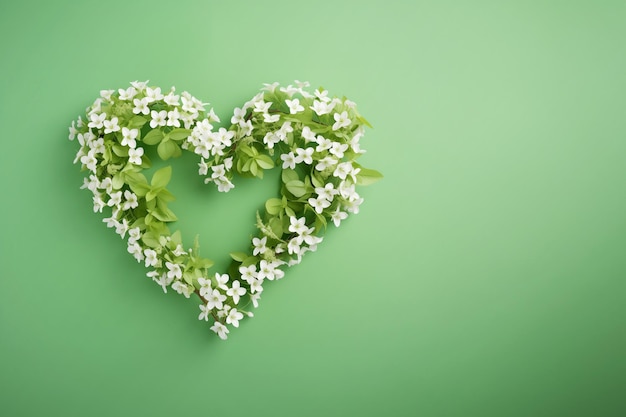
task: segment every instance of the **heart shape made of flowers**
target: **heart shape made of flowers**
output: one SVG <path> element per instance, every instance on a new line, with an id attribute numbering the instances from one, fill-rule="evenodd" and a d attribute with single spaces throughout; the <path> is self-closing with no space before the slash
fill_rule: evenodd
<path id="1" fill-rule="evenodd" d="M 284 276 L 284 266 L 298 265 L 306 251 L 315 251 L 330 220 L 336 227 L 351 213 L 357 214 L 363 200 L 356 191 L 356 186 L 372 183 L 383 176 L 378 172 L 361 166 L 354 160 L 363 153 L 359 141 L 369 123 L 358 113 L 355 103 L 345 98 L 331 98 L 326 90 L 319 88 L 312 93 L 306 89 L 310 84 L 296 81 L 295 85 L 266 84 L 262 91 L 234 112 L 229 128 L 214 129 L 213 124 L 220 121 L 212 109 L 206 111 L 205 104 L 185 91 L 178 95 L 173 87 L 166 94 L 158 87 L 149 87 L 147 82 L 135 82 L 125 89 L 105 90 L 86 111 L 86 116 L 71 123 L 69 139 L 79 141 L 80 148 L 74 160 L 88 172 L 82 187 L 93 192 L 93 212 L 111 211 L 103 221 L 127 241 L 128 252 L 151 270 L 146 274 L 166 291 L 170 288 L 188 298 L 194 293 L 201 299 L 199 320 L 214 320 L 211 328 L 220 338 L 226 339 L 229 332 L 228 324 L 237 328 L 244 315 L 253 316 L 247 306 L 257 307 L 265 280 L 277 280 Z M 175 198 L 167 188 L 172 172 L 171 165 L 158 169 L 149 180 L 142 172 L 152 166 L 145 152 L 144 146 L 155 146 L 158 157 L 164 160 L 181 155 L 184 149 L 200 156 L 199 173 L 206 183 L 214 183 L 221 193 L 233 188 L 233 171 L 245 177 L 263 178 L 263 171 L 282 166 L 280 197 L 266 200 L 264 213 L 257 212 L 258 235 L 252 239 L 249 253 L 231 252 L 232 263 L 227 273 L 208 273 L 214 262 L 200 256 L 197 239 L 194 247 L 185 249 L 179 230 L 171 234 L 168 224 L 178 219 L 167 205 Z"/>

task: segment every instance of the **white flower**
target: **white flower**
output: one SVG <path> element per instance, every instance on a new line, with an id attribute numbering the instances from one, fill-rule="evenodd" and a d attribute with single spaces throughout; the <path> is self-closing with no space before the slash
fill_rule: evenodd
<path id="1" fill-rule="evenodd" d="M 136 149 L 130 148 L 128 152 L 129 160 L 130 163 L 137 165 L 141 165 L 142 161 L 141 157 L 142 157 L 144 153 L 144 149 L 140 147 Z"/>
<path id="2" fill-rule="evenodd" d="M 335 195 L 339 194 L 339 191 L 335 189 L 333 184 L 332 183 L 328 183 L 323 187 L 316 187 L 315 190 L 319 197 L 323 198 L 329 201 L 330 202 L 332 202 Z"/>
<path id="3" fill-rule="evenodd" d="M 134 227 L 136 228 L 133 228 L 128 231 L 129 235 L 129 242 L 131 242 L 133 243 L 138 241 L 141 237 L 141 232 L 139 228 L 138 227 Z"/>
<path id="4" fill-rule="evenodd" d="M 138 137 L 139 131 L 138 129 L 128 129 L 127 127 L 123 127 L 122 130 L 122 134 L 123 138 L 121 142 L 122 147 L 123 146 L 127 146 L 131 148 L 135 148 L 136 146 L 136 138 Z"/>
<path id="5" fill-rule="evenodd" d="M 166 292 L 167 294 L 167 286 L 171 285 L 172 279 L 168 278 L 166 274 L 164 273 L 160 275 L 157 271 L 152 271 L 148 273 L 147 272 L 147 276 L 152 277 L 152 278 L 157 284 L 161 286 L 165 294 Z"/>
<path id="6" fill-rule="evenodd" d="M 147 98 L 143 97 L 145 98 L 139 99 L 134 99 L 133 102 L 135 107 L 133 109 L 133 113 L 136 114 L 142 114 L 146 115 L 150 114 L 150 110 L 148 106 L 149 103 Z"/>
<path id="7" fill-rule="evenodd" d="M 265 102 L 261 100 L 254 103 L 254 112 L 266 113 L 269 109 L 271 106 L 272 102 Z"/>
<path id="8" fill-rule="evenodd" d="M 222 274 L 216 273 L 215 276 L 215 280 L 216 278 L 218 288 L 225 290 L 229 289 L 228 288 L 226 284 L 227 284 L 230 278 L 228 274 Z"/>
<path id="9" fill-rule="evenodd" d="M 173 87 L 171 90 L 163 99 L 165 103 L 171 106 L 178 106 L 179 104 L 179 95 L 175 95 L 174 93 L 175 89 Z"/>
<path id="10" fill-rule="evenodd" d="M 93 196 L 93 208 L 94 212 L 98 212 L 102 213 L 103 208 L 107 205 L 99 194 L 97 194 Z"/>
<path id="11" fill-rule="evenodd" d="M 167 112 L 168 119 L 166 123 L 167 127 L 168 126 L 180 127 L 180 116 L 181 116 L 178 110 L 178 108 L 174 108 L 174 110 Z"/>
<path id="12" fill-rule="evenodd" d="M 114 117 L 110 120 L 105 120 L 103 121 L 104 129 L 104 133 L 106 134 L 118 131 L 120 130 L 120 126 L 118 124 L 119 121 L 117 117 Z"/>
<path id="13" fill-rule="evenodd" d="M 222 309 L 223 307 L 223 303 L 226 299 L 227 297 L 219 292 L 217 289 L 213 289 L 207 297 L 207 307 L 211 309 Z"/>
<path id="14" fill-rule="evenodd" d="M 119 207 L 121 203 L 122 193 L 123 192 L 120 191 L 110 194 L 110 198 L 107 204 L 110 207 L 116 206 L 114 207 Z"/>
<path id="15" fill-rule="evenodd" d="M 227 339 L 227 335 L 229 332 L 228 328 L 221 323 L 219 322 L 215 322 L 213 326 L 209 328 L 216 333 L 221 339 L 225 340 Z"/>
<path id="16" fill-rule="evenodd" d="M 183 294 L 188 299 L 193 291 L 193 289 L 192 288 L 181 281 L 175 281 L 172 286 L 172 290 L 173 289 L 179 294 Z"/>
<path id="17" fill-rule="evenodd" d="M 262 280 L 263 279 L 274 280 L 275 278 L 279 278 L 279 274 L 281 276 L 285 274 L 281 271 L 276 269 L 277 264 L 274 262 L 269 262 L 265 260 L 261 260 L 259 266 L 258 279 Z"/>
<path id="18" fill-rule="evenodd" d="M 75 138 L 78 133 L 78 131 L 75 126 L 75 122 L 73 120 L 69 129 L 69 140 L 74 140 Z"/>
<path id="19" fill-rule="evenodd" d="M 175 256 L 180 257 L 178 256 L 186 255 L 187 253 L 183 248 L 181 244 L 178 244 L 174 250 L 172 252 Z"/>
<path id="20" fill-rule="evenodd" d="M 90 117 L 90 122 L 88 123 L 88 127 L 91 128 L 99 129 L 103 128 L 104 122 L 106 119 L 106 113 L 100 113 L 102 114 L 95 113 L 91 113 L 89 117 Z"/>
<path id="21" fill-rule="evenodd" d="M 280 158 L 283 162 L 282 168 L 285 169 L 289 168 L 291 169 L 295 169 L 296 164 L 296 160 L 295 156 L 292 151 L 287 154 L 281 154 Z"/>
<path id="22" fill-rule="evenodd" d="M 180 279 L 182 276 L 182 271 L 179 264 L 174 263 L 166 262 L 166 266 L 168 270 L 167 274 L 168 278 L 175 279 Z"/>
<path id="23" fill-rule="evenodd" d="M 162 93 L 161 92 L 161 88 L 157 87 L 153 89 L 154 88 L 147 87 L 145 92 L 147 100 L 151 103 L 155 101 L 162 100 L 164 97 Z"/>
<path id="24" fill-rule="evenodd" d="M 241 134 L 243 137 L 248 136 L 250 136 L 253 130 L 252 122 L 249 120 L 245 122 L 240 122 L 239 125 L 241 129 Z"/>
<path id="25" fill-rule="evenodd" d="M 241 122 L 245 122 L 245 119 L 246 111 L 240 108 L 235 108 L 234 110 L 234 114 L 231 118 L 231 123 L 234 124 L 238 124 Z"/>
<path id="26" fill-rule="evenodd" d="M 276 113 L 276 114 L 263 113 L 264 122 L 269 123 L 274 123 L 280 120 L 280 114 Z"/>
<path id="27" fill-rule="evenodd" d="M 261 239 L 255 237 L 252 242 L 254 247 L 253 254 L 255 256 L 258 254 L 264 254 L 267 250 L 266 244 L 267 242 L 267 237 L 264 237 Z"/>
<path id="28" fill-rule="evenodd" d="M 323 171 L 327 169 L 327 168 L 331 168 L 335 166 L 338 162 L 337 160 L 330 156 L 327 156 L 322 159 L 316 164 L 315 169 L 318 171 Z"/>
<path id="29" fill-rule="evenodd" d="M 138 206 L 138 200 L 136 195 L 132 192 L 128 190 L 124 190 L 124 196 L 125 200 L 122 206 L 122 210 L 126 211 L 127 210 L 135 208 Z"/>
<path id="30" fill-rule="evenodd" d="M 137 261 L 137 262 L 141 262 L 144 258 L 144 255 L 141 247 L 138 243 L 134 242 L 136 243 L 129 244 L 127 249 L 129 253 L 130 253 L 134 256 Z"/>
<path id="31" fill-rule="evenodd" d="M 136 81 L 131 82 L 131 86 L 132 86 L 138 90 L 140 92 L 144 91 L 146 89 L 148 81 L 150 80 L 148 80 L 141 82 L 136 80 Z"/>
<path id="32" fill-rule="evenodd" d="M 167 112 L 166 110 L 162 110 L 158 112 L 154 110 L 152 110 L 150 114 L 152 119 L 150 122 L 150 126 L 151 128 L 155 128 L 159 126 L 165 126 L 167 122 L 166 120 L 167 118 Z"/>
<path id="33" fill-rule="evenodd" d="M 301 242 L 297 237 L 292 239 L 288 242 L 288 244 L 287 248 L 289 254 L 295 254 L 300 255 L 301 250 L 300 246 Z"/>
<path id="34" fill-rule="evenodd" d="M 285 93 L 290 97 L 294 96 L 292 95 L 298 92 L 298 88 L 291 86 L 293 85 L 289 85 L 286 87 L 282 87 L 281 86 L 280 91 Z"/>
<path id="35" fill-rule="evenodd" d="M 256 279 L 258 275 L 256 271 L 256 266 L 257 265 L 253 264 L 247 267 L 241 266 L 239 267 L 239 271 L 241 275 L 242 279 L 249 283 L 249 284 Z"/>
<path id="36" fill-rule="evenodd" d="M 203 320 L 208 321 L 208 317 L 210 313 L 211 310 L 207 305 L 201 304 L 200 303 L 199 307 L 201 311 L 200 315 L 198 317 L 199 320 Z"/>
<path id="37" fill-rule="evenodd" d="M 300 104 L 299 99 L 290 100 L 288 99 L 285 101 L 290 110 L 290 114 L 296 114 L 299 112 L 304 111 L 304 107 Z"/>
<path id="38" fill-rule="evenodd" d="M 297 148 L 296 151 L 297 155 L 294 162 L 298 163 L 303 162 L 308 165 L 312 164 L 313 160 L 312 157 L 314 150 L 313 148 L 307 148 L 305 149 L 301 148 Z"/>
<path id="39" fill-rule="evenodd" d="M 226 322 L 227 324 L 231 324 L 235 327 L 239 327 L 239 321 L 243 318 L 243 314 L 236 309 L 237 308 L 232 308 L 226 318 Z"/>
<path id="40" fill-rule="evenodd" d="M 314 100 L 313 104 L 314 105 L 309 107 L 319 116 L 323 115 L 328 114 L 332 111 L 334 107 L 334 103 L 326 103 L 321 101 L 315 100 Z"/>
<path id="41" fill-rule="evenodd" d="M 119 97 L 119 99 L 123 101 L 127 101 L 133 99 L 137 93 L 137 90 L 133 87 L 132 86 L 125 90 L 123 89 L 118 89 Z"/>
<path id="42" fill-rule="evenodd" d="M 252 301 L 254 307 L 257 308 L 258 308 L 258 301 L 260 298 L 260 291 L 255 293 L 250 296 L 250 300 Z"/>
<path id="43" fill-rule="evenodd" d="M 325 102 L 329 102 L 331 101 L 329 97 L 328 96 L 328 91 L 326 90 L 322 90 L 318 89 L 314 92 L 315 95 L 320 101 Z"/>
<path id="44" fill-rule="evenodd" d="M 200 277 L 199 279 L 198 277 L 198 282 L 200 285 L 199 293 L 201 297 L 206 297 L 210 295 L 212 290 L 211 284 L 211 280 L 206 278 Z"/>
<path id="45" fill-rule="evenodd" d="M 341 112 L 343 113 L 334 113 L 333 115 L 335 122 L 332 128 L 333 130 L 337 130 L 343 127 L 347 127 L 351 125 L 351 121 L 346 111 Z"/>
<path id="46" fill-rule="evenodd" d="M 198 164 L 199 168 L 199 175 L 207 175 L 208 171 L 208 166 L 204 158 L 201 158 L 201 162 Z"/>
<path id="47" fill-rule="evenodd" d="M 324 137 L 320 135 L 318 135 L 315 140 L 318 145 L 316 148 L 317 153 L 318 152 L 322 152 L 329 149 L 333 147 L 333 141 Z"/>
<path id="48" fill-rule="evenodd" d="M 119 236 L 120 235 L 123 239 L 129 228 L 128 220 L 124 218 L 123 220 L 122 218 L 122 222 L 118 222 L 115 224 L 116 232 Z"/>
<path id="49" fill-rule="evenodd" d="M 332 146 L 329 150 L 330 153 L 334 155 L 339 159 L 343 158 L 344 154 L 344 152 L 348 149 L 349 145 L 347 144 L 343 144 L 336 142 L 332 142 Z"/>
<path id="50" fill-rule="evenodd" d="M 241 296 L 245 295 L 246 291 L 246 289 L 240 286 L 240 282 L 236 280 L 232 282 L 231 288 L 227 289 L 226 294 L 232 298 L 235 304 L 238 304 L 239 301 Z"/>
<path id="51" fill-rule="evenodd" d="M 224 177 L 223 178 L 219 178 L 215 180 L 216 185 L 217 184 L 219 193 L 220 192 L 227 192 L 233 188 L 234 188 L 234 186 L 231 181 Z"/>
<path id="52" fill-rule="evenodd" d="M 155 251 L 151 249 L 146 249 L 144 250 L 145 262 L 145 266 L 147 267 L 152 266 L 156 266 L 158 260 L 156 251 Z"/>
<path id="53" fill-rule="evenodd" d="M 264 86 L 263 90 L 268 91 L 273 93 L 274 92 L 276 87 L 280 85 L 279 84 L 278 82 L 275 82 L 271 84 L 267 83 L 264 83 Z"/>
<path id="54" fill-rule="evenodd" d="M 309 198 L 308 201 L 312 208 L 314 208 L 317 213 L 320 214 L 322 213 L 324 209 L 330 206 L 330 202 L 324 198 L 320 197 L 314 198 Z"/>
<path id="55" fill-rule="evenodd" d="M 254 279 L 249 282 L 251 294 L 258 293 L 262 292 L 263 290 L 262 284 L 263 280 L 261 279 Z"/>
<path id="56" fill-rule="evenodd" d="M 302 130 L 301 135 L 305 140 L 306 143 L 312 142 L 316 141 L 316 135 L 308 126 L 304 126 Z"/>
<path id="57" fill-rule="evenodd" d="M 273 149 L 273 148 L 275 144 L 280 142 L 281 138 L 274 132 L 267 132 L 263 138 L 263 142 L 266 144 L 269 149 Z"/>
<path id="58" fill-rule="evenodd" d="M 350 161 L 346 162 L 344 162 L 339 164 L 333 173 L 333 176 L 337 177 L 343 180 L 345 180 L 346 179 L 348 175 L 353 175 L 354 169 Z"/>
<path id="59" fill-rule="evenodd" d="M 98 139 L 90 142 L 89 147 L 93 150 L 95 154 L 104 154 L 105 150 L 104 139 L 100 138 Z"/>
<path id="60" fill-rule="evenodd" d="M 289 231 L 297 234 L 300 235 L 305 232 L 308 228 L 306 225 L 306 219 L 305 217 L 297 218 L 295 216 L 291 216 L 290 219 L 290 225 L 288 228 Z"/>
<path id="61" fill-rule="evenodd" d="M 342 220 L 344 220 L 348 217 L 347 213 L 341 211 L 339 207 L 331 214 L 331 218 L 336 227 L 340 227 L 339 226 Z"/>

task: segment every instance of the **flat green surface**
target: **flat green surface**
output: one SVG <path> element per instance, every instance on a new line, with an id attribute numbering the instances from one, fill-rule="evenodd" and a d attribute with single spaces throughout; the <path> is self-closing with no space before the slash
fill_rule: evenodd
<path id="1" fill-rule="evenodd" d="M 386 1 L 244 2 L 182 1 L 16 2 L 0 4 L 0 184 L 2 207 L 0 243 L 0 415 L 7 416 L 530 416 L 626 416 L 626 163 L 626 4 L 622 1 L 414 2 Z M 363 164 L 384 172 L 385 180 L 362 190 L 365 201 L 360 214 L 330 232 L 317 253 L 309 255 L 281 281 L 268 286 L 256 315 L 222 343 L 198 317 L 197 303 L 172 294 L 164 295 L 92 210 L 89 193 L 79 189 L 83 176 L 71 162 L 77 146 L 67 140 L 67 125 L 105 88 L 119 88 L 138 78 L 166 88 L 174 85 L 212 103 L 224 121 L 265 82 L 307 80 L 353 100 L 375 127 L 365 135 Z M 220 261 L 228 251 L 244 249 L 253 227 L 255 209 L 275 191 L 272 182 L 241 181 L 231 195 L 219 195 L 203 186 L 191 157 L 174 163 L 176 207 L 186 239 L 200 232 L 204 254 Z"/>

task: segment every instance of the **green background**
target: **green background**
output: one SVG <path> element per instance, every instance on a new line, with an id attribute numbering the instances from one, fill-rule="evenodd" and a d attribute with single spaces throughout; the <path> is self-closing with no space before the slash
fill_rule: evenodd
<path id="1" fill-rule="evenodd" d="M 212 416 L 626 416 L 626 255 L 626 75 L 626 4 L 622 1 L 413 2 L 377 1 L 177 1 L 3 2 L 0 8 L 0 99 L 2 220 L 0 262 L 0 415 L 13 416 L 207 415 Z M 268 286 L 256 314 L 222 343 L 197 316 L 197 303 L 173 294 L 164 295 L 93 210 L 78 167 L 71 164 L 78 145 L 67 141 L 67 127 L 104 88 L 119 88 L 138 78 L 166 88 L 173 85 L 211 103 L 224 121 L 265 82 L 306 80 L 354 100 L 375 128 L 365 133 L 363 165 L 383 171 L 385 180 L 361 190 L 365 200 L 361 213 L 329 232 L 324 243 L 281 281 Z M 273 181 L 240 180 L 232 194 L 221 195 L 202 185 L 193 157 L 175 161 L 173 191 L 179 198 L 173 207 L 188 242 L 199 232 L 204 254 L 224 264 L 226 252 L 244 249 L 254 228 L 254 210 L 276 191 Z"/>

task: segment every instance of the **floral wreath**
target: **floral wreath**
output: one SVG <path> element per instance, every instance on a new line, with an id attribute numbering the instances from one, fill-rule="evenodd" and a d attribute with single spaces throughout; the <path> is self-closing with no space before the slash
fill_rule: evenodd
<path id="1" fill-rule="evenodd" d="M 164 94 L 160 88 L 135 81 L 126 89 L 100 91 L 100 96 L 87 110 L 86 119 L 80 118 L 71 124 L 69 140 L 77 139 L 80 147 L 75 159 L 88 174 L 82 187 L 93 192 L 93 211 L 102 213 L 105 208 L 111 212 L 103 221 L 123 238 L 127 238 L 128 252 L 151 270 L 146 274 L 167 292 L 168 287 L 188 298 L 194 293 L 201 299 L 199 319 L 214 321 L 210 329 L 223 339 L 227 338 L 229 325 L 237 327 L 245 315 L 253 317 L 247 306 L 257 307 L 266 280 L 278 280 L 284 276 L 283 267 L 298 264 L 306 252 L 316 250 L 329 221 L 338 227 L 350 213 L 357 214 L 363 200 L 356 191 L 356 185 L 368 184 L 382 177 L 380 173 L 361 166 L 354 160 L 363 153 L 359 142 L 368 123 L 357 111 L 355 103 L 345 98 L 330 98 L 327 91 L 320 88 L 311 93 L 305 89 L 310 84 L 296 81 L 295 86 L 279 87 L 278 83 L 266 84 L 262 91 L 234 112 L 229 129 L 221 128 L 214 130 L 213 124 L 220 121 L 212 109 L 207 112 L 204 103 L 184 91 L 179 96 L 173 87 Z M 180 156 L 184 149 L 200 155 L 199 172 L 205 183 L 214 183 L 221 193 L 233 188 L 233 170 L 245 177 L 263 177 L 263 172 L 282 164 L 280 198 L 267 199 L 263 213 L 257 213 L 258 236 L 253 238 L 250 253 L 231 252 L 232 263 L 227 274 L 208 273 L 214 262 L 200 256 L 197 238 L 193 247 L 185 250 L 179 230 L 171 234 L 167 224 L 178 220 L 167 204 L 175 198 L 167 189 L 171 174 L 171 166 L 156 170 L 149 181 L 141 172 L 152 164 L 144 151 L 144 146 L 156 146 L 157 155 L 164 160 Z"/>

